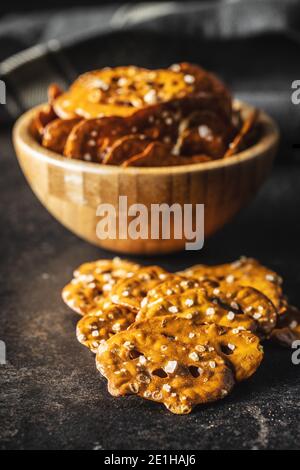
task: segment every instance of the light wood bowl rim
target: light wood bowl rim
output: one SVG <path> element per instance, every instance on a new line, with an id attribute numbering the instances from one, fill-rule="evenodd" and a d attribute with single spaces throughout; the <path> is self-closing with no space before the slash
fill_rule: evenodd
<path id="1" fill-rule="evenodd" d="M 118 166 L 108 165 L 104 165 L 67 158 L 50 150 L 46 149 L 39 144 L 30 133 L 29 129 L 29 125 L 35 113 L 43 104 L 24 113 L 16 122 L 13 128 L 13 140 L 15 145 L 21 146 L 26 153 L 37 159 L 66 170 L 83 172 L 103 175 L 108 174 L 120 175 L 124 174 L 141 175 L 157 175 L 194 173 L 223 168 L 258 158 L 277 144 L 279 140 L 279 130 L 277 125 L 273 119 L 261 109 L 258 120 L 263 126 L 263 134 L 257 143 L 245 150 L 229 158 L 216 160 L 212 162 L 206 162 L 186 165 L 167 167 L 130 167 L 126 168 Z M 243 112 L 248 112 L 254 109 L 252 106 L 239 100 L 234 100 L 234 105 L 240 107 Z"/>

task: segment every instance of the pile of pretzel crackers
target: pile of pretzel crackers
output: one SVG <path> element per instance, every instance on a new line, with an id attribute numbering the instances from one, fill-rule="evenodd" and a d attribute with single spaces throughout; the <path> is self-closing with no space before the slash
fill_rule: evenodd
<path id="1" fill-rule="evenodd" d="M 282 280 L 277 274 L 253 259 L 242 258 L 232 263 L 213 266 L 197 265 L 178 273 L 170 273 L 158 266 L 143 266 L 116 258 L 110 260 L 99 260 L 81 265 L 74 273 L 74 278 L 63 290 L 62 296 L 67 305 L 82 316 L 77 326 L 77 339 L 96 355 L 96 365 L 101 374 L 107 379 L 109 392 L 115 396 L 134 394 L 146 399 L 162 403 L 172 412 L 178 414 L 189 414 L 195 405 L 216 401 L 227 396 L 236 384 L 247 379 L 255 373 L 263 359 L 263 342 L 271 339 L 290 347 L 294 340 L 300 339 L 300 311 L 290 306 L 282 290 Z"/>
<path id="2" fill-rule="evenodd" d="M 109 165 L 148 167 L 184 165 L 205 162 L 229 157 L 253 144 L 259 136 L 258 115 L 256 109 L 243 119 L 240 109 L 233 107 L 231 94 L 228 89 L 217 77 L 198 66 L 187 63 L 180 63 L 165 69 L 151 70 L 133 66 L 106 68 L 85 73 L 78 78 L 65 93 L 55 83 L 49 87 L 47 104 L 38 109 L 31 124 L 31 133 L 43 147 L 69 158 Z"/>

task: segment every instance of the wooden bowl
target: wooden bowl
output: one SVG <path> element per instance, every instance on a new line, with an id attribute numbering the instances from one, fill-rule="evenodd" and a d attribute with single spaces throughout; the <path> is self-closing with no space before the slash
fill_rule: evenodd
<path id="1" fill-rule="evenodd" d="M 269 172 L 277 149 L 279 134 L 277 126 L 269 116 L 262 112 L 259 118 L 263 131 L 259 142 L 248 149 L 232 157 L 211 162 L 175 167 L 151 168 L 124 168 L 68 159 L 43 148 L 30 135 L 29 126 L 36 109 L 32 109 L 19 118 L 14 127 L 13 136 L 14 146 L 22 169 L 33 191 L 49 212 L 67 228 L 85 240 L 109 250 L 122 253 L 142 254 L 166 253 L 184 249 L 186 239 L 177 240 L 173 238 L 156 240 L 112 239 L 101 240 L 97 237 L 96 228 L 100 219 L 96 214 L 97 206 L 102 203 L 110 203 L 118 210 L 119 196 L 128 196 L 128 205 L 136 203 L 145 204 L 149 209 L 151 204 L 172 203 L 189 204 L 205 204 L 205 237 L 210 236 L 231 219 L 255 194 Z M 243 102 L 236 102 L 241 107 L 242 113 L 245 117 L 253 108 Z"/>

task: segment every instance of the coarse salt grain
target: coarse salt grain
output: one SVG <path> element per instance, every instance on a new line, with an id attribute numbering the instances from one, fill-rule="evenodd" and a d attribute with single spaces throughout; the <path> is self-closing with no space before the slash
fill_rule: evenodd
<path id="1" fill-rule="evenodd" d="M 255 313 L 253 316 L 254 319 L 257 320 L 261 318 L 262 314 L 260 313 Z"/>

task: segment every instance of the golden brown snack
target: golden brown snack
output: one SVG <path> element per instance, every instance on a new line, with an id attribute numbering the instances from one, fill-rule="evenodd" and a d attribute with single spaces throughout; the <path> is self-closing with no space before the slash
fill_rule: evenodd
<path id="1" fill-rule="evenodd" d="M 287 347 L 291 347 L 294 341 L 300 340 L 300 310 L 296 307 L 289 305 L 285 314 L 280 316 L 277 323 L 276 327 L 272 332 L 271 339 L 275 341 L 281 345 Z"/>
<path id="2" fill-rule="evenodd" d="M 230 144 L 228 149 L 223 157 L 225 158 L 229 157 L 235 154 L 244 149 L 247 145 L 247 139 L 249 135 L 253 129 L 257 121 L 259 114 L 258 110 L 254 110 L 244 122 L 241 128 L 238 133 Z"/>
<path id="3" fill-rule="evenodd" d="M 273 271 L 262 265 L 258 261 L 251 258 L 242 257 L 242 258 L 234 262 L 226 264 L 210 266 L 206 265 L 196 265 L 191 267 L 180 273 L 184 276 L 195 278 L 199 280 L 203 280 L 207 278 L 211 278 L 231 284 L 235 283 L 241 286 L 247 286 L 252 287 L 260 291 L 272 301 L 276 309 L 279 314 L 284 313 L 286 307 L 281 285 L 282 281 L 281 277 Z"/>
<path id="4" fill-rule="evenodd" d="M 277 312 L 272 302 L 261 292 L 251 287 L 245 287 L 225 282 L 208 279 L 203 281 L 197 281 L 192 278 L 184 278 L 180 277 L 171 279 L 155 287 L 148 294 L 144 301 L 142 310 L 137 317 L 141 319 L 147 316 L 146 310 L 150 308 L 150 313 L 152 304 L 157 304 L 152 313 L 154 313 L 155 308 L 159 309 L 159 303 L 170 301 L 170 296 L 176 295 L 180 294 L 179 300 L 178 311 L 188 306 L 181 302 L 181 295 L 192 290 L 195 290 L 190 300 L 184 297 L 182 298 L 191 306 L 194 301 L 193 307 L 202 302 L 207 303 L 211 302 L 213 306 L 217 305 L 227 315 L 231 312 L 229 316 L 234 318 L 243 326 L 252 331 L 256 330 L 260 337 L 265 337 L 274 329 L 277 318 Z M 232 321 L 228 323 L 224 318 L 222 324 L 226 326 L 234 327 Z M 216 317 L 212 316 L 213 321 L 218 322 Z M 249 319 L 255 321 L 248 324 Z"/>
<path id="5" fill-rule="evenodd" d="M 75 118 L 67 120 L 58 119 L 54 119 L 48 124 L 46 126 L 43 133 L 42 144 L 44 147 L 58 153 L 63 153 L 67 139 L 74 126 L 80 122 L 81 119 Z"/>
<path id="6" fill-rule="evenodd" d="M 128 307 L 112 304 L 108 299 L 101 302 L 98 308 L 83 316 L 78 323 L 76 332 L 78 341 L 87 347 L 93 352 L 96 353 L 99 345 L 118 332 L 126 330 L 135 320 L 136 315 L 136 311 Z"/>
<path id="7" fill-rule="evenodd" d="M 172 143 L 176 141 L 181 120 L 197 109 L 213 108 L 224 121 L 224 125 L 230 126 L 230 121 L 228 117 L 223 114 L 215 97 L 207 96 L 202 96 L 192 100 L 188 98 L 181 99 L 158 105 L 153 105 L 146 108 L 138 110 L 134 115 L 124 118 L 113 116 L 96 119 L 82 120 L 78 125 L 74 127 L 67 140 L 64 151 L 64 155 L 71 158 L 87 159 L 108 164 L 111 163 L 111 157 L 108 157 L 117 141 L 120 143 L 126 142 L 126 138 L 130 137 L 132 142 L 134 135 L 138 141 L 146 138 L 146 142 L 160 143 L 168 148 L 168 154 L 171 154 Z M 139 154 L 142 150 L 141 145 L 137 148 L 133 148 L 129 145 L 129 151 L 126 159 Z M 124 149 L 122 146 L 122 156 L 120 163 L 124 160 Z M 174 157 L 175 164 L 178 159 Z"/>
<path id="8" fill-rule="evenodd" d="M 57 118 L 56 114 L 55 114 L 51 105 L 49 104 L 45 104 L 45 105 L 41 107 L 38 111 L 30 124 L 30 132 L 33 136 L 35 138 L 40 142 L 41 142 L 43 137 L 46 126 L 52 121 Z"/>
<path id="9" fill-rule="evenodd" d="M 214 159 L 223 157 L 228 145 L 229 140 L 234 133 L 234 127 L 223 119 L 219 115 L 216 111 L 207 109 L 199 110 L 193 112 L 180 122 L 178 139 L 173 150 L 177 154 L 187 156 L 192 156 L 198 154 L 202 154 L 213 157 Z"/>
<path id="10" fill-rule="evenodd" d="M 48 94 L 47 92 L 48 98 L 48 103 L 51 105 L 53 105 L 54 101 L 63 93 L 63 91 L 60 86 L 55 83 L 52 83 L 48 88 Z"/>
<path id="11" fill-rule="evenodd" d="M 121 280 L 112 287 L 110 294 L 112 301 L 117 304 L 132 307 L 139 310 L 142 301 L 146 296 L 149 290 L 170 277 L 174 276 L 158 266 L 149 266 L 140 269 L 135 272 L 134 275 L 129 278 Z"/>
<path id="12" fill-rule="evenodd" d="M 202 93 L 212 94 L 217 97 L 225 111 L 229 114 L 231 110 L 231 99 L 229 93 L 223 83 L 212 74 L 196 66 L 189 64 L 181 64 L 173 69 L 166 69 L 150 70 L 133 66 L 109 68 L 94 71 L 83 74 L 75 81 L 68 91 L 59 96 L 54 102 L 54 107 L 58 116 L 64 119 L 68 119 L 80 116 L 86 119 L 100 118 L 104 116 L 119 116 L 124 117 L 132 115 L 139 109 L 173 100 L 191 96 L 196 96 Z"/>
<path id="13" fill-rule="evenodd" d="M 172 166 L 172 159 L 178 160 L 178 157 L 172 156 L 171 153 L 171 148 L 169 145 L 158 142 L 153 142 L 148 144 L 144 150 L 139 154 L 132 157 L 128 159 L 123 162 L 122 166 L 126 167 L 133 166 L 143 167 L 164 166 Z"/>
<path id="14" fill-rule="evenodd" d="M 162 282 L 150 290 L 143 301 L 142 308 L 148 307 L 157 302 L 159 302 L 163 299 L 175 294 L 184 294 L 187 290 L 196 289 L 201 289 L 201 282 L 191 278 L 186 278 L 179 275 L 173 274 L 167 281 Z"/>
<path id="15" fill-rule="evenodd" d="M 273 303 L 263 293 L 252 287 L 245 287 L 223 281 L 219 281 L 208 279 L 201 281 L 197 281 L 192 278 L 176 277 L 175 275 L 167 281 L 158 285 L 148 292 L 147 296 L 143 302 L 141 311 L 138 315 L 139 319 L 146 318 L 152 315 L 157 310 L 160 315 L 168 313 L 161 313 L 165 310 L 162 306 L 160 314 L 160 302 L 165 302 L 166 307 L 171 300 L 171 296 L 186 294 L 192 294 L 190 300 L 180 297 L 177 306 L 175 297 L 173 297 L 177 311 L 181 312 L 189 306 L 193 308 L 202 303 L 206 304 L 211 302 L 221 308 L 220 312 L 231 312 L 229 316 L 235 318 L 243 326 L 252 331 L 256 330 L 260 337 L 267 337 L 276 325 L 277 313 Z M 223 318 L 223 325 L 227 326 L 234 327 L 233 322 L 227 323 Z M 251 321 L 247 327 L 249 318 L 255 320 L 255 326 Z M 212 321 L 218 323 L 215 316 L 212 316 Z M 154 303 L 157 307 L 150 309 Z"/>
<path id="16" fill-rule="evenodd" d="M 228 156 L 252 144 L 256 139 L 256 112 L 243 122 L 240 109 L 232 110 L 232 98 L 226 86 L 213 74 L 193 64 L 181 63 L 166 69 L 151 70 L 133 66 L 106 68 L 89 72 L 81 75 L 64 94 L 57 85 L 50 85 L 48 92 L 48 104 L 38 110 L 31 126 L 31 132 L 43 146 L 60 153 L 66 157 L 104 164 L 147 167 L 158 166 L 174 166 L 201 163 Z"/>
<path id="17" fill-rule="evenodd" d="M 160 300 L 146 305 L 140 310 L 137 316 L 137 321 L 170 315 L 182 316 L 184 318 L 192 318 L 200 324 L 215 324 L 241 330 L 247 330 L 256 332 L 258 326 L 255 320 L 246 314 L 241 313 L 241 310 L 233 309 L 230 304 L 220 303 L 217 298 L 211 300 L 205 289 L 195 288 L 183 292 L 161 298 Z"/>
<path id="18" fill-rule="evenodd" d="M 232 111 L 232 101 L 230 93 L 228 89 L 224 83 L 220 81 L 218 77 L 211 72 L 207 74 L 206 70 L 197 65 L 185 62 L 181 63 L 172 65 L 171 64 L 170 69 L 175 70 L 179 70 L 185 74 L 189 74 L 195 77 L 196 80 L 199 84 L 198 91 L 207 93 L 217 97 L 220 102 L 221 107 L 222 107 L 227 115 L 230 115 Z"/>
<path id="19" fill-rule="evenodd" d="M 129 330 L 119 333 L 100 346 L 96 359 L 98 369 L 108 380 L 108 388 L 110 393 L 116 396 L 130 394 L 136 394 L 144 398 L 163 403 L 172 413 L 183 414 L 189 413 L 196 404 L 212 402 L 222 398 L 228 394 L 234 385 L 233 369 L 237 380 L 244 380 L 254 373 L 261 361 L 263 355 L 257 338 L 249 332 L 240 332 L 233 334 L 230 329 L 223 328 L 216 325 L 199 325 L 194 319 L 190 320 L 175 316 L 171 316 L 143 321 L 132 325 Z M 192 332 L 194 337 L 189 337 Z"/>
<path id="20" fill-rule="evenodd" d="M 103 161 L 104 164 L 115 165 L 121 165 L 125 160 L 129 159 L 133 156 L 138 154 L 143 151 L 150 141 L 142 134 L 135 135 L 130 135 L 122 137 L 116 140 L 109 149 Z"/>
<path id="21" fill-rule="evenodd" d="M 224 398 L 234 386 L 234 377 L 231 370 L 217 353 L 207 351 L 199 356 L 192 345 L 173 341 L 168 337 L 156 332 L 146 332 L 141 329 L 136 329 L 120 333 L 99 348 L 96 361 L 98 369 L 108 380 L 108 390 L 114 396 L 121 396 L 129 394 L 135 394 L 144 398 L 162 403 L 174 414 L 185 414 L 190 413 L 195 405 L 211 402 Z M 197 361 L 189 357 L 197 353 Z"/>
<path id="22" fill-rule="evenodd" d="M 62 296 L 65 303 L 73 310 L 82 315 L 87 313 L 99 305 L 105 296 L 109 294 L 114 284 L 120 279 L 124 279 L 133 275 L 140 267 L 139 265 L 116 257 L 111 260 L 101 260 L 85 263 L 74 271 L 74 279 L 63 289 Z"/>
<path id="23" fill-rule="evenodd" d="M 203 155 L 196 155 L 188 157 L 177 156 L 170 153 L 170 148 L 166 144 L 162 144 L 158 142 L 153 142 L 146 147 L 143 152 L 128 159 L 123 162 L 122 167 L 161 167 L 178 166 L 199 163 L 203 163 L 211 160 L 211 158 L 207 156 Z"/>

